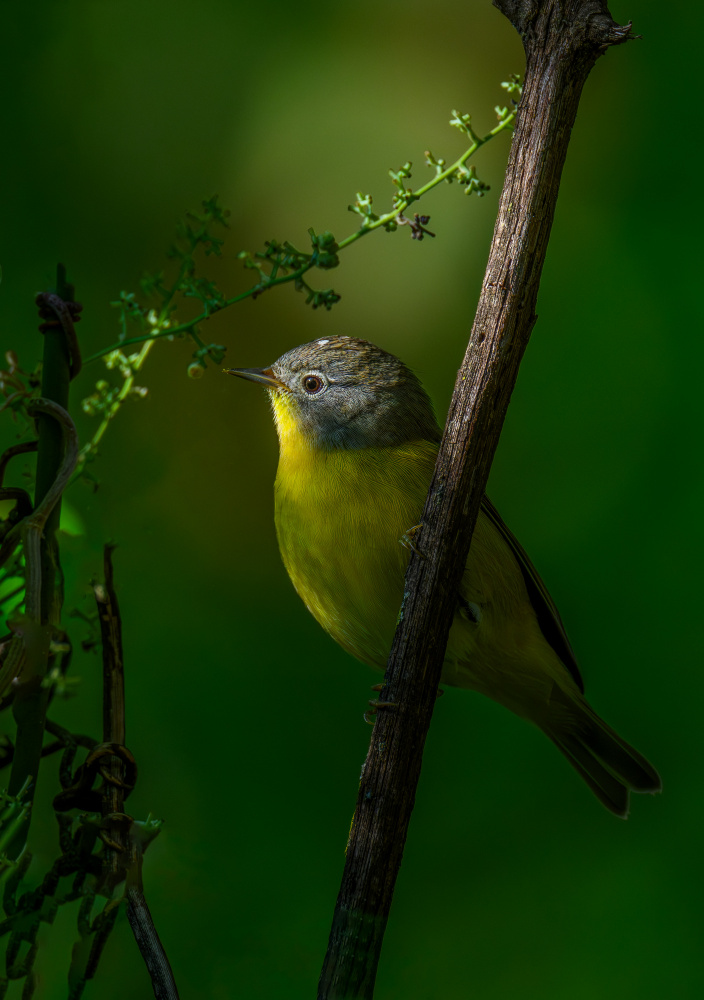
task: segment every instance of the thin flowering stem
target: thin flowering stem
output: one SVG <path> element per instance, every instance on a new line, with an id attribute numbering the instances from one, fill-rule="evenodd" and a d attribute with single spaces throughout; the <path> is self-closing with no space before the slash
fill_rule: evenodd
<path id="1" fill-rule="evenodd" d="M 276 287 L 293 283 L 296 288 L 307 293 L 307 302 L 316 308 L 322 305 L 328 309 L 340 298 L 331 290 L 319 291 L 311 288 L 303 279 L 306 274 L 316 268 L 325 270 L 337 266 L 339 253 L 368 234 L 381 229 L 392 231 L 400 225 L 410 224 L 413 238 L 420 239 L 424 235 L 435 235 L 426 230 L 420 231 L 418 219 L 413 223 L 402 215 L 408 208 L 442 183 L 456 181 L 467 186 L 467 193 L 475 191 L 480 195 L 487 189 L 464 165 L 484 145 L 503 132 L 512 130 L 517 111 L 497 107 L 498 124 L 483 137 L 479 137 L 472 128 L 469 115 L 456 115 L 451 122 L 472 139 L 471 144 L 449 167 L 426 153 L 427 164 L 436 168 L 436 176 L 413 191 L 405 188 L 404 181 L 410 174 L 410 164 L 389 173 L 397 190 L 391 211 L 377 217 L 371 210 L 371 197 L 358 196 L 357 205 L 350 209 L 363 217 L 363 225 L 339 243 L 328 233 L 317 235 L 310 229 L 313 246 L 311 253 L 299 251 L 289 243 L 268 243 L 266 251 L 253 254 L 243 250 L 239 255 L 246 267 L 256 270 L 259 276 L 258 282 L 245 291 L 231 297 L 221 296 L 211 284 L 207 290 L 215 295 L 204 303 L 204 308 L 195 318 L 176 325 L 169 323 L 170 305 L 176 291 L 183 291 L 184 274 L 193 261 L 190 256 L 182 266 L 180 275 L 165 302 L 156 321 L 150 320 L 149 328 L 98 351 L 84 360 L 84 364 L 89 364 L 113 353 L 141 343 L 187 335 L 197 343 L 202 361 L 209 353 L 196 330 L 214 314 L 249 298 L 255 298 Z M 510 93 L 520 94 L 520 84 L 517 77 L 512 77 L 510 83 L 502 84 Z M 204 206 L 212 208 L 217 204 L 213 199 Z M 200 297 L 197 290 L 186 294 Z M 218 209 L 221 223 L 225 213 Z M 123 312 L 123 334 L 126 329 Z M 219 247 L 209 252 L 219 253 Z M 188 274 L 194 289 L 196 284 Z"/>
<path id="2" fill-rule="evenodd" d="M 305 279 L 312 270 L 331 270 L 339 265 L 339 253 L 368 234 L 383 228 L 387 233 L 408 225 L 412 239 L 419 241 L 437 235 L 427 227 L 431 216 L 417 213 L 408 218 L 404 213 L 440 184 L 456 182 L 468 193 L 482 197 L 489 188 L 466 163 L 481 147 L 504 131 L 512 131 L 522 86 L 518 75 L 501 84 L 513 101 L 513 107 L 496 107 L 497 125 L 482 137 L 475 132 L 469 115 L 454 111 L 450 124 L 470 139 L 470 146 L 449 166 L 426 150 L 425 162 L 435 173 L 431 179 L 414 190 L 406 186 L 411 176 L 411 162 L 389 172 L 394 191 L 390 211 L 378 216 L 372 209 L 372 196 L 358 194 L 355 204 L 347 207 L 362 219 L 359 228 L 339 243 L 329 231 L 318 233 L 309 228 L 310 251 L 301 251 L 288 241 L 270 240 L 257 252 L 242 251 L 237 255 L 245 268 L 256 272 L 257 280 L 250 288 L 231 297 L 225 296 L 214 282 L 198 273 L 197 254 L 221 256 L 222 238 L 213 234 L 213 225 L 227 227 L 228 212 L 220 206 L 215 196 L 203 202 L 201 214 L 190 214 L 180 225 L 168 256 L 180 262 L 174 283 L 167 285 L 162 274 L 146 276 L 141 283 L 143 293 L 161 299 L 156 309 L 143 305 L 134 293 L 121 292 L 118 301 L 111 303 L 120 310 L 120 340 L 86 358 L 84 365 L 103 358 L 108 369 L 122 374 L 121 385 L 102 379 L 96 383 L 94 392 L 82 401 L 84 412 L 101 417 L 94 435 L 81 449 L 72 483 L 81 478 L 94 480 L 85 467 L 95 457 L 107 429 L 127 399 L 148 394 L 146 389 L 135 382 L 157 340 L 189 337 L 195 347 L 188 369 L 189 378 L 201 378 L 209 362 L 219 365 L 225 356 L 225 346 L 204 341 L 199 331 L 212 315 L 249 298 L 253 299 L 278 286 L 292 284 L 312 308 L 330 309 L 341 297 L 332 288 L 316 289 Z M 202 310 L 192 319 L 176 323 L 177 296 L 198 299 Z M 130 337 L 129 327 L 139 327 Z M 137 347 L 141 349 L 130 355 L 129 349 Z"/>

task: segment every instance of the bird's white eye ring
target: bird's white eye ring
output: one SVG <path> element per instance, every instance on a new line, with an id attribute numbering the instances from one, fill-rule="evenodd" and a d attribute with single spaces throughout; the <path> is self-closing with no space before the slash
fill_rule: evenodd
<path id="1" fill-rule="evenodd" d="M 324 386 L 322 379 L 318 375 L 312 374 L 306 374 L 302 380 L 302 384 L 305 391 L 309 394 L 315 394 L 320 392 Z"/>

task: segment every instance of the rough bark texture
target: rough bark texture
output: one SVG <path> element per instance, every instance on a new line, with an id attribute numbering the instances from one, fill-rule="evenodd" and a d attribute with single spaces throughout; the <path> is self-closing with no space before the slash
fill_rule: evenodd
<path id="1" fill-rule="evenodd" d="M 458 588 L 490 468 L 520 363 L 536 318 L 536 300 L 565 158 L 583 84 L 598 56 L 608 47 L 630 38 L 630 26 L 615 25 L 604 3 L 561 0 L 495 0 L 495 4 L 512 22 L 523 38 L 527 61 L 525 81 L 481 295 L 465 358 L 459 371 L 434 476 L 422 520 L 423 528 L 413 540 L 425 558 L 412 554 L 406 578 L 404 601 L 380 700 L 398 704 L 378 714 L 364 768 L 328 948 L 319 985 L 319 999 L 372 997 L 379 955 L 419 778 L 425 739 L 431 719 Z"/>
<path id="2" fill-rule="evenodd" d="M 39 328 L 45 336 L 42 369 L 42 400 L 57 404 L 67 420 L 69 385 L 72 375 L 72 353 L 66 333 L 66 324 L 71 328 L 82 307 L 73 301 L 73 287 L 67 283 L 63 264 L 57 267 L 57 294 L 48 293 L 37 298 L 42 324 Z M 49 653 L 48 641 L 40 662 L 33 665 L 33 676 L 16 687 L 13 703 L 13 716 L 17 726 L 16 744 L 8 788 L 10 795 L 18 795 L 29 778 L 31 782 L 25 793 L 24 802 L 32 803 L 36 789 L 50 688 L 43 685 Z M 59 526 L 61 501 L 60 496 L 53 506 L 43 527 L 39 559 L 32 566 L 25 552 L 28 579 L 40 574 L 41 597 L 36 623 L 58 629 L 63 601 L 63 586 L 56 533 Z M 64 459 L 65 429 L 55 415 L 43 410 L 38 417 L 38 435 L 35 498 L 35 511 L 39 508 L 54 486 Z M 16 832 L 7 850 L 8 857 L 17 858 L 24 848 L 31 819 L 30 811 L 25 822 Z M 55 311 L 60 307 L 69 318 L 62 323 L 60 314 Z"/>
<path id="3" fill-rule="evenodd" d="M 126 734 L 124 667 L 121 618 L 113 578 L 112 554 L 113 546 L 106 545 L 104 551 L 105 586 L 98 584 L 94 587 L 100 622 L 103 658 L 103 743 L 96 750 L 108 751 L 101 772 L 104 780 L 102 808 L 106 849 L 101 890 L 109 896 L 124 878 L 126 884 L 127 916 L 136 941 L 150 975 L 156 1000 L 180 1000 L 170 964 L 155 926 L 143 891 L 142 874 L 142 845 L 131 816 L 124 813 L 124 799 L 133 787 L 136 765 L 128 783 L 124 762 L 127 757 L 134 765 L 134 759 L 124 746 Z"/>
<path id="4" fill-rule="evenodd" d="M 103 745 L 124 747 L 126 738 L 124 671 L 121 618 L 113 580 L 112 552 L 114 546 L 106 545 L 104 549 L 104 586 L 97 583 L 94 587 L 100 625 L 103 665 Z M 123 760 L 116 754 L 110 754 L 103 767 L 104 773 L 102 811 L 106 824 L 112 816 L 114 820 L 109 830 L 103 874 L 105 890 L 111 892 L 124 877 L 126 865 L 123 857 L 127 851 L 127 833 L 131 820 L 124 812 L 125 787 L 124 782 L 125 770 Z"/>

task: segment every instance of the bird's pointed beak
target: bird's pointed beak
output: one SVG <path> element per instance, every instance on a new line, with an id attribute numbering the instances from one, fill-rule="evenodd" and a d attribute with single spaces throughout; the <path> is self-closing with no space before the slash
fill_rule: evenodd
<path id="1" fill-rule="evenodd" d="M 267 388 L 282 389 L 282 383 L 274 377 L 272 369 L 244 368 L 223 369 L 225 373 L 259 383 Z"/>

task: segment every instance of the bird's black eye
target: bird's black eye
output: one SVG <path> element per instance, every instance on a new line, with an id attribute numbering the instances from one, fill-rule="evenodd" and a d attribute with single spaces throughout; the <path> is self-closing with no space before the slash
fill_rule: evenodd
<path id="1" fill-rule="evenodd" d="M 315 394 L 321 391 L 323 387 L 323 381 L 319 376 L 310 374 L 305 376 L 302 381 L 302 384 L 306 392 L 310 394 Z"/>

